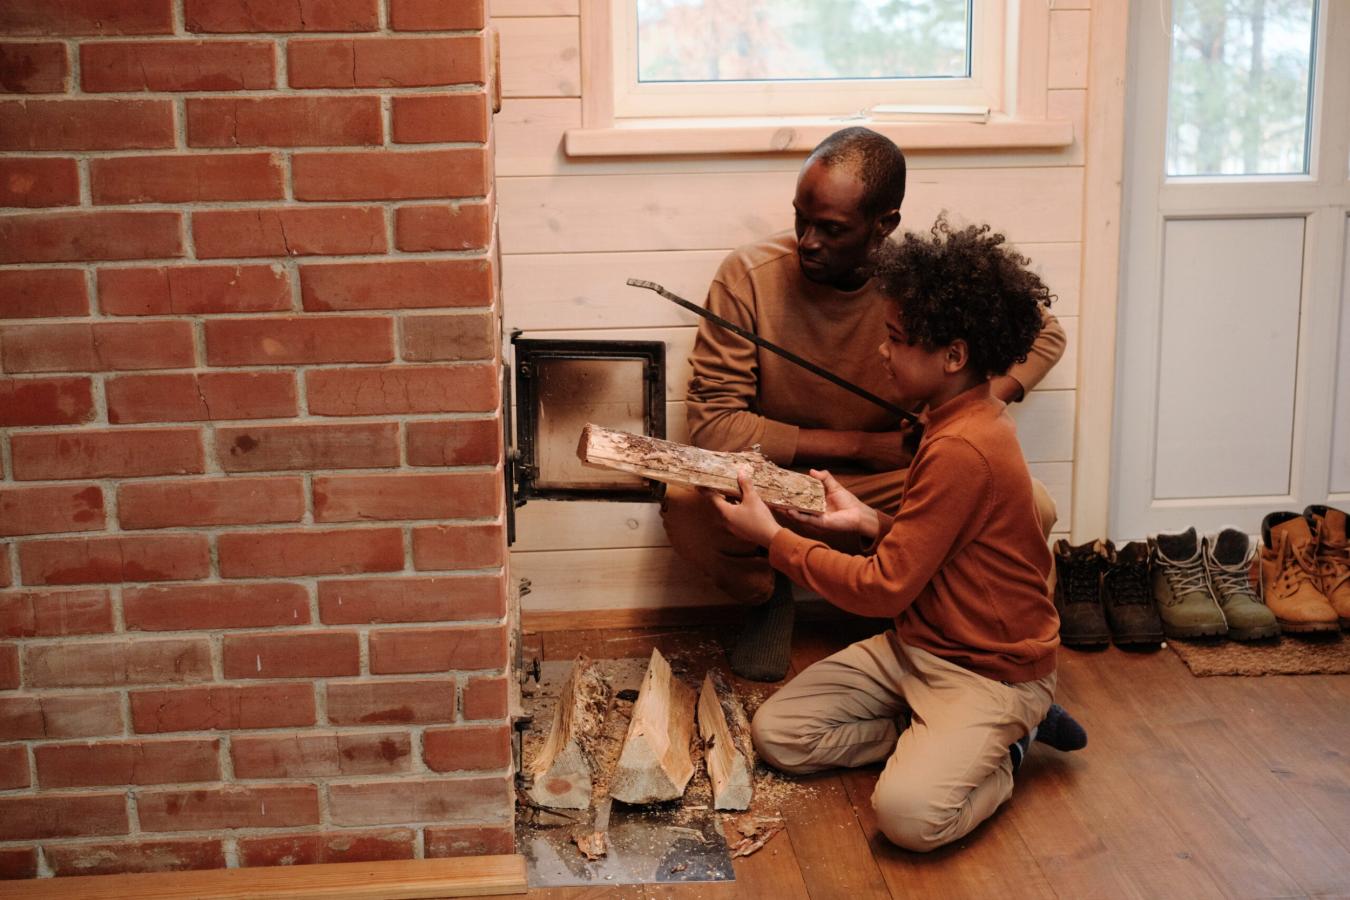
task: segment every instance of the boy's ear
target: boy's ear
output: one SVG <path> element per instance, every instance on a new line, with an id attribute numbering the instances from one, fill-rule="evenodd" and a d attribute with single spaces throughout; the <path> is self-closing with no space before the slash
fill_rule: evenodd
<path id="1" fill-rule="evenodd" d="M 969 347 L 965 339 L 958 338 L 947 345 L 944 357 L 944 371 L 949 374 L 956 374 L 965 368 L 970 358 Z"/>

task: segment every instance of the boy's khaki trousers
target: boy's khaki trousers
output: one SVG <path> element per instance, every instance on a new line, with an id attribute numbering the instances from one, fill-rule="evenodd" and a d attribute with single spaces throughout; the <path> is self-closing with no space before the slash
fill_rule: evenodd
<path id="1" fill-rule="evenodd" d="M 881 830 L 895 844 L 914 851 L 929 851 L 961 838 L 994 813 L 1014 790 L 1009 745 L 1028 734 L 1044 717 L 1052 702 L 1056 673 L 1032 682 L 1009 684 L 985 678 L 920 649 L 901 645 L 893 630 L 852 645 L 805 670 L 764 703 L 751 723 L 755 748 L 765 761 L 779 770 L 802 774 L 835 767 L 854 767 L 887 760 L 872 797 Z"/>

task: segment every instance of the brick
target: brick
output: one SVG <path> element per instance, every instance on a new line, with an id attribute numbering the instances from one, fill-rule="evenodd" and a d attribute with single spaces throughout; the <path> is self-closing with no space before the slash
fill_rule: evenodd
<path id="1" fill-rule="evenodd" d="M 190 147 L 297 147 L 320 146 L 379 146 L 384 140 L 380 98 L 374 96 L 281 96 L 262 99 L 189 99 L 186 104 L 187 142 Z"/>
<path id="2" fill-rule="evenodd" d="M 353 200 L 397 200 L 478 197 L 486 196 L 489 185 L 489 160 L 483 148 L 453 148 L 449 149 L 396 152 L 313 152 L 296 154 L 292 160 L 295 199 L 304 201 Z"/>
<path id="3" fill-rule="evenodd" d="M 187 30 L 191 32 L 221 33 L 321 31 L 326 32 L 345 32 L 374 31 L 379 27 L 377 0 L 299 0 L 289 3 L 277 3 L 270 0 L 185 0 L 184 13 Z"/>
<path id="4" fill-rule="evenodd" d="M 14 477 L 19 480 L 44 480 L 186 474 L 203 472 L 203 454 L 199 432 L 191 429 L 138 429 L 134 430 L 91 430 L 56 433 L 15 434 L 11 439 Z"/>
<path id="5" fill-rule="evenodd" d="M 307 590 L 300 584 L 250 582 L 239 584 L 204 584 L 133 588 L 125 588 L 123 594 L 123 613 L 127 631 L 217 630 L 221 629 L 303 625 L 310 622 Z"/>
<path id="6" fill-rule="evenodd" d="M 427 729 L 423 736 L 423 758 L 430 770 L 438 772 L 448 772 L 503 769 L 511 763 L 511 732 L 505 724 L 498 726 L 462 727 L 443 729 Z"/>
<path id="7" fill-rule="evenodd" d="M 204 329 L 207 359 L 212 366 L 281 365 L 362 362 L 387 362 L 393 359 L 393 335 L 392 320 L 384 317 L 330 317 L 299 316 L 255 319 L 233 319 L 207 322 Z"/>
<path id="8" fill-rule="evenodd" d="M 108 591 L 97 589 L 67 591 L 29 591 L 0 593 L 0 633 L 7 637 L 51 637 L 78 634 L 111 633 L 114 629 L 113 611 Z"/>
<path id="9" fill-rule="evenodd" d="M 291 309 L 292 301 L 289 278 L 280 265 L 255 265 L 251 266 L 210 265 L 202 266 L 104 269 L 98 273 L 99 304 L 103 313 L 110 315 L 183 315 L 274 311 Z"/>
<path id="10" fill-rule="evenodd" d="M 390 0 L 390 24 L 394 29 L 405 31 L 436 30 L 475 30 L 483 28 L 485 23 L 485 0 L 459 0 L 453 3 L 447 3 L 442 0 Z"/>
<path id="11" fill-rule="evenodd" d="M 0 160 L 0 207 L 24 207 L 28 208 L 74 206 L 80 204 L 79 175 L 75 160 L 66 158 L 30 157 L 7 157 Z"/>
<path id="12" fill-rule="evenodd" d="M 396 423 L 361 423 L 338 425 L 261 426 L 216 429 L 216 453 L 222 468 L 228 471 L 259 471 L 395 467 L 399 461 Z"/>
<path id="13" fill-rule="evenodd" d="M 7 551 L 0 550 L 0 587 L 9 586 L 12 579 L 12 575 L 9 564 L 9 555 Z"/>
<path id="14" fill-rule="evenodd" d="M 488 314 L 471 315 L 409 316 L 402 320 L 401 356 L 406 361 L 457 361 L 492 360 L 496 357 L 499 335 L 495 316 Z"/>
<path id="15" fill-rule="evenodd" d="M 211 678 L 210 646 L 205 639 L 179 640 L 124 639 L 48 645 L 31 645 L 24 648 L 25 683 L 33 687 L 69 687 L 192 682 Z"/>
<path id="16" fill-rule="evenodd" d="M 169 203 L 187 203 L 209 201 L 277 200 L 284 197 L 282 164 L 278 157 L 267 153 L 168 155 L 151 157 L 120 157 L 95 159 L 90 162 L 92 199 L 95 204 Z"/>
<path id="17" fill-rule="evenodd" d="M 174 147 L 174 115 L 171 103 L 166 100 L 112 100 L 43 99 L 16 101 L 0 101 L 0 151 L 155 149 Z"/>
<path id="18" fill-rule="evenodd" d="M 132 692 L 130 696 L 133 729 L 138 733 L 295 727 L 312 726 L 316 721 L 314 690 L 310 683 L 205 687 L 177 690 Z"/>
<path id="19" fill-rule="evenodd" d="M 183 320 L 144 323 L 110 322 L 11 325 L 0 329 L 0 337 L 3 341 L 3 368 L 10 373 L 155 369 L 192 367 L 196 362 L 191 323 Z"/>
<path id="20" fill-rule="evenodd" d="M 25 584 L 34 585 L 134 582 L 198 579 L 206 577 L 210 571 L 209 547 L 205 535 L 183 534 L 146 536 L 121 535 L 101 538 L 67 539 L 27 542 L 19 546 L 20 565 Z"/>
<path id="21" fill-rule="evenodd" d="M 501 483 L 496 473 L 472 473 L 426 474 L 401 473 L 397 474 L 360 476 L 316 476 L 313 482 L 315 522 L 338 522 L 380 520 L 436 519 L 495 516 L 500 506 Z"/>
<path id="22" fill-rule="evenodd" d="M 31 783 L 27 750 L 23 745 L 5 745 L 0 747 L 0 790 L 10 790 L 30 787 Z"/>
<path id="23" fill-rule="evenodd" d="M 231 373 L 123 376 L 106 380 L 105 389 L 110 424 L 233 420 L 242 419 L 290 418 L 299 414 L 295 375 L 289 372 Z"/>
<path id="24" fill-rule="evenodd" d="M 0 263 L 7 263 L 170 258 L 183 256 L 179 214 L 175 212 L 80 212 L 0 216 Z"/>
<path id="25" fill-rule="evenodd" d="M 416 834 L 410 828 L 378 832 L 355 832 L 345 831 L 244 838 L 238 841 L 240 865 L 246 867 L 297 865 L 407 859 L 414 859 Z"/>
<path id="26" fill-rule="evenodd" d="M 125 795 L 121 793 L 98 793 L 0 797 L 0 840 L 21 840 L 60 837 L 77 837 L 126 834 L 129 830 Z"/>
<path id="27" fill-rule="evenodd" d="M 304 485 L 298 477 L 276 477 L 272 478 L 218 478 L 175 481 L 129 482 L 118 486 L 118 513 L 121 526 L 127 529 L 297 522 L 303 518 L 305 510 Z"/>
<path id="28" fill-rule="evenodd" d="M 32 379 L 7 379 L 0 382 L 0 426 L 74 425 L 89 421 L 94 417 L 92 380 L 88 378 L 36 378 Z"/>
<path id="29" fill-rule="evenodd" d="M 509 811 L 512 802 L 510 785 L 505 777 L 494 778 L 428 779 L 419 781 L 410 778 L 394 781 L 359 784 L 334 784 L 329 787 L 331 821 L 338 825 L 371 825 L 419 822 L 449 823 L 482 821 L 485 811 Z"/>
<path id="30" fill-rule="evenodd" d="M 345 574 L 402 570 L 404 563 L 402 530 L 397 528 L 372 528 L 334 531 L 299 530 L 250 533 L 230 532 L 218 537 L 218 553 L 221 576 L 229 578 L 270 576 L 285 577 L 330 574 Z"/>
<path id="31" fill-rule="evenodd" d="M 54 876 L 105 875 L 215 869 L 221 869 L 227 866 L 222 841 L 214 839 L 203 840 L 124 842 L 105 844 L 43 844 L 43 852 Z"/>
<path id="32" fill-rule="evenodd" d="M 67 35 L 168 34 L 173 32 L 172 0 L 62 0 L 58 4 L 48 0 L 8 0 L 0 6 L 0 33 L 12 34 Z"/>
<path id="33" fill-rule="evenodd" d="M 360 635 L 353 631 L 347 632 L 229 634 L 223 637 L 222 660 L 225 677 L 233 679 L 311 677 L 324 677 L 352 675 L 360 672 Z"/>
<path id="34" fill-rule="evenodd" d="M 409 252 L 454 251 L 487 248 L 491 235 L 491 211 L 487 203 L 466 203 L 461 204 L 403 207 L 397 210 L 395 221 L 395 243 L 399 249 Z"/>
<path id="35" fill-rule="evenodd" d="M 220 774 L 219 755 L 220 743 L 218 739 L 182 739 L 151 741 L 123 741 L 96 743 L 39 745 L 34 751 L 39 785 L 43 788 L 59 788 L 128 785 L 170 784 L 219 780 Z"/>
<path id="36" fill-rule="evenodd" d="M 440 37 L 376 37 L 292 40 L 288 44 L 288 79 L 291 88 L 384 88 L 419 87 L 486 82 L 486 70 L 483 38 L 475 35 Z"/>
<path id="37" fill-rule="evenodd" d="M 307 403 L 310 414 L 335 416 L 458 412 L 491 412 L 499 405 L 497 369 L 489 366 L 415 367 L 410 366 L 350 369 L 317 369 L 307 374 Z"/>
<path id="38" fill-rule="evenodd" d="M 230 786 L 215 790 L 169 791 L 143 791 L 137 793 L 138 816 L 142 830 L 151 832 L 208 831 L 244 828 L 273 828 L 315 824 L 319 823 L 318 790 L 314 785 L 298 786 L 264 786 L 250 787 Z"/>
<path id="39" fill-rule="evenodd" d="M 31 848 L 10 848 L 0 849 L 0 880 L 9 880 L 32 879 L 38 876 L 37 849 Z"/>
<path id="40" fill-rule="evenodd" d="M 102 490 L 96 485 L 63 485 L 35 487 L 0 487 L 0 536 L 8 536 L 98 530 L 104 527 L 104 505 Z"/>
<path id="41" fill-rule="evenodd" d="M 31 43 L 2 41 L 0 45 L 0 91 L 8 93 L 60 93 L 66 91 L 66 78 L 69 73 L 69 65 L 65 45 L 53 42 Z"/>
<path id="42" fill-rule="evenodd" d="M 447 723 L 455 721 L 455 683 L 450 678 L 426 681 L 375 681 L 329 682 L 326 687 L 328 721 L 335 725 L 411 724 Z"/>
<path id="43" fill-rule="evenodd" d="M 420 570 L 441 569 L 468 569 L 492 567 L 502 565 L 504 557 L 504 535 L 500 525 L 448 525 L 419 527 L 413 530 L 413 557 L 415 567 Z"/>
<path id="44" fill-rule="evenodd" d="M 237 778 L 303 778 L 391 774 L 410 771 L 412 752 L 410 735 L 406 732 L 377 732 L 363 731 L 355 733 L 307 733 L 282 736 L 263 735 L 234 737 L 231 746 L 234 773 Z"/>
<path id="45" fill-rule="evenodd" d="M 464 259 L 392 261 L 369 263 L 312 264 L 300 267 L 303 308 L 314 311 L 334 311 L 356 309 L 384 309 L 489 306 L 494 294 L 492 263 L 487 259 Z"/>
<path id="46" fill-rule="evenodd" d="M 505 677 L 494 678 L 473 678 L 468 680 L 463 689 L 463 715 L 466 720 L 504 719 L 508 711 L 508 685 Z"/>
<path id="47" fill-rule="evenodd" d="M 417 421 L 407 423 L 407 449 L 409 466 L 445 466 L 494 465 L 500 460 L 502 452 L 502 424 L 498 418 L 439 421 Z"/>
<path id="48" fill-rule="evenodd" d="M 20 685 L 20 674 L 18 648 L 15 644 L 0 644 L 0 690 L 16 690 Z"/>
<path id="49" fill-rule="evenodd" d="M 198 211 L 193 213 L 193 236 L 199 258 L 267 256 L 348 255 L 382 254 L 388 250 L 383 209 L 376 207 L 318 207 L 314 208 L 290 208 Z"/>
<path id="50" fill-rule="evenodd" d="M 455 576 L 442 578 L 403 578 L 321 581 L 318 588 L 320 619 L 327 624 L 365 624 L 497 619 L 506 613 L 505 581 L 495 576 Z"/>
<path id="51" fill-rule="evenodd" d="M 157 41 L 84 42 L 80 47 L 81 85 L 85 92 L 188 91 L 233 91 L 266 89 L 275 86 L 275 61 L 272 43 L 267 42 L 195 41 Z"/>
<path id="52" fill-rule="evenodd" d="M 500 669 L 506 665 L 506 630 L 504 626 L 374 630 L 369 634 L 370 656 L 370 673 L 375 674 L 405 674 L 457 670 Z"/>
<path id="53" fill-rule="evenodd" d="M 98 737 L 122 733 L 121 697 L 111 692 L 96 693 L 23 695 L 0 697 L 0 741 Z"/>
<path id="54" fill-rule="evenodd" d="M 487 142 L 490 117 L 485 93 L 423 94 L 393 98 L 392 131 L 394 142 L 402 143 Z"/>
<path id="55" fill-rule="evenodd" d="M 73 269 L 55 269 L 23 270 L 0 270 L 0 319 L 37 318 L 88 315 L 89 305 L 84 272 Z"/>
<path id="56" fill-rule="evenodd" d="M 424 830 L 424 858 L 436 858 L 512 854 L 516 850 L 513 829 L 507 825 L 491 826 L 429 827 Z"/>

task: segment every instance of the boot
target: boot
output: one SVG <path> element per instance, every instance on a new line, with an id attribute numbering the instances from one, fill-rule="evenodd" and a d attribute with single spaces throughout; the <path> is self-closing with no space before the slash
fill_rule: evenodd
<path id="1" fill-rule="evenodd" d="M 1101 598 L 1100 577 L 1105 564 L 1105 557 L 1100 542 L 1091 542 L 1075 547 L 1062 539 L 1055 543 L 1053 550 L 1056 577 L 1054 600 L 1060 619 L 1060 637 L 1063 644 L 1069 647 L 1095 647 L 1110 645 L 1110 633 L 1104 613 Z"/>
<path id="2" fill-rule="evenodd" d="M 1160 534 L 1149 539 L 1153 559 L 1152 578 L 1153 590 L 1167 638 L 1190 638 L 1227 635 L 1228 628 L 1222 610 L 1210 590 L 1202 558 L 1200 543 L 1195 528 L 1177 534 Z"/>
<path id="3" fill-rule="evenodd" d="M 1316 505 L 1305 508 L 1304 515 L 1312 528 L 1317 543 L 1315 557 L 1321 590 L 1337 613 L 1341 627 L 1350 631 L 1350 543 L 1347 539 L 1347 515 L 1344 511 L 1326 506 Z"/>
<path id="4" fill-rule="evenodd" d="M 1262 593 L 1266 604 L 1276 616 L 1284 633 L 1299 633 L 1338 631 L 1340 618 L 1321 590 L 1315 555 L 1315 544 L 1312 531 L 1306 518 L 1294 512 L 1274 512 L 1265 517 L 1262 524 L 1262 544 L 1260 551 Z"/>
<path id="5" fill-rule="evenodd" d="M 1107 566 L 1102 582 L 1102 598 L 1113 641 L 1117 646 L 1141 644 L 1160 644 L 1164 638 L 1163 626 L 1151 590 L 1149 572 L 1149 549 L 1145 541 L 1128 543 L 1118 551 L 1110 541 L 1105 543 Z"/>
<path id="6" fill-rule="evenodd" d="M 1213 595 L 1217 598 L 1228 625 L 1228 636 L 1233 640 L 1244 641 L 1275 637 L 1280 634 L 1280 627 L 1274 614 L 1259 599 L 1250 579 L 1254 550 L 1246 533 L 1228 527 L 1212 538 L 1207 537 L 1202 546 L 1205 569 Z"/>

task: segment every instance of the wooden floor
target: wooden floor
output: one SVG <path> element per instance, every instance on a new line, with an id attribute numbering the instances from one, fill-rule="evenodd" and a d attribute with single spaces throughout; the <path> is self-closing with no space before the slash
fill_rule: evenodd
<path id="1" fill-rule="evenodd" d="M 531 889 L 534 898 L 761 898 L 765 900 L 899 898 L 1284 898 L 1289 897 L 1350 898 L 1350 676 L 1194 677 L 1171 650 L 1130 654 L 1114 648 L 1096 653 L 1062 651 L 1057 699 L 1082 721 L 1090 733 L 1087 750 L 1063 755 L 1038 744 L 1021 772 L 1013 800 L 966 839 L 928 856 L 898 850 L 879 835 L 868 799 L 879 770 L 875 768 L 816 775 L 810 798 L 782 806 L 788 829 L 751 857 L 735 860 L 735 883 Z M 581 650 L 602 657 L 646 655 L 652 646 L 679 642 L 689 631 L 574 632 L 526 637 L 547 658 L 566 658 Z M 840 648 L 859 634 L 825 637 L 841 628 L 799 625 L 792 658 L 795 672 Z"/>

